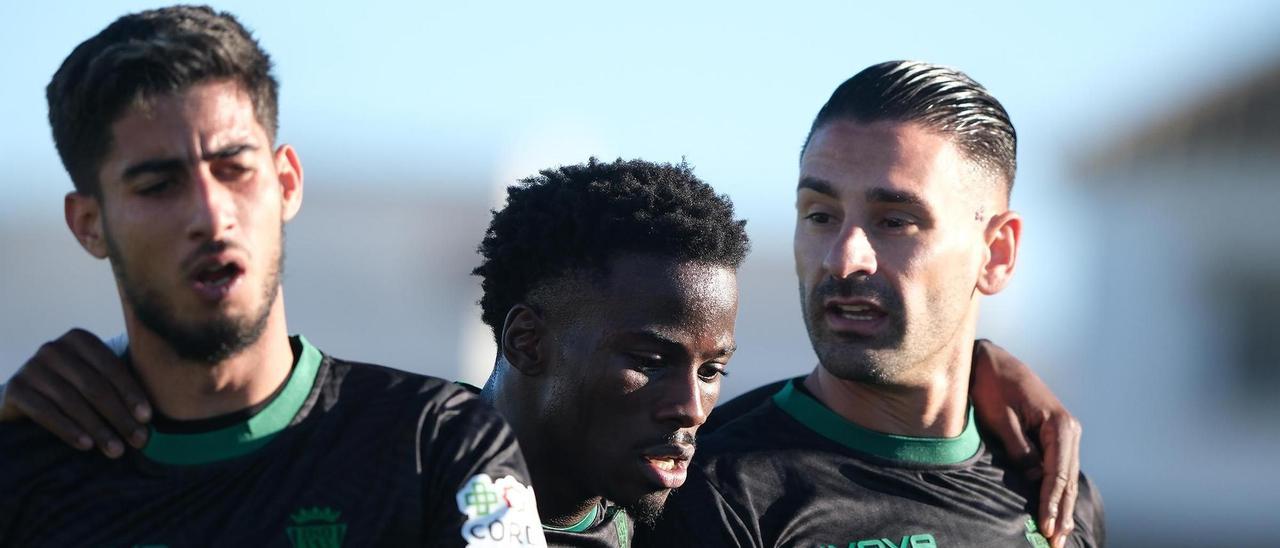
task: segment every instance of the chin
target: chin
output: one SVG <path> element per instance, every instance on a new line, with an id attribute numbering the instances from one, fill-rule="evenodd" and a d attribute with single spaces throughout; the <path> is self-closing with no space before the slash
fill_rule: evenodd
<path id="1" fill-rule="evenodd" d="M 650 528 L 655 525 L 663 510 L 671 490 L 665 489 L 658 491 L 643 494 L 632 502 L 622 504 L 630 517 L 643 527 Z"/>

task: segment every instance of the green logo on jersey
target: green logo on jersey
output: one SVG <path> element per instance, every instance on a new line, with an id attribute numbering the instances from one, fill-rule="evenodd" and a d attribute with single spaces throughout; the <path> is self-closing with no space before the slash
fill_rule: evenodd
<path id="1" fill-rule="evenodd" d="M 1034 518 L 1029 517 L 1025 523 L 1026 533 L 1025 535 L 1030 545 L 1036 548 L 1049 548 L 1050 544 L 1046 538 L 1038 531 L 1038 527 L 1034 519 Z"/>
<path id="2" fill-rule="evenodd" d="M 937 548 L 937 543 L 933 536 L 927 533 L 903 536 L 900 541 L 896 542 L 888 538 L 875 538 L 856 541 L 848 543 L 848 548 Z M 824 545 L 823 548 L 835 548 L 836 545 Z"/>
<path id="3" fill-rule="evenodd" d="M 346 524 L 337 522 L 341 513 L 331 508 L 312 507 L 300 509 L 290 517 L 295 525 L 287 528 L 287 533 L 294 548 L 339 548 L 342 544 L 346 530 Z"/>
<path id="4" fill-rule="evenodd" d="M 499 505 L 498 491 L 494 487 L 492 483 L 477 481 L 473 478 L 463 495 L 463 501 L 467 507 L 466 514 L 476 516 L 486 516 L 495 511 Z"/>

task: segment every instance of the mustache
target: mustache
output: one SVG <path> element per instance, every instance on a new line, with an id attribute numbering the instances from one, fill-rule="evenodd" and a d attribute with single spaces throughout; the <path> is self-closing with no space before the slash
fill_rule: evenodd
<path id="1" fill-rule="evenodd" d="M 856 276 L 840 279 L 828 277 L 815 287 L 812 293 L 813 297 L 820 301 L 831 297 L 854 298 L 865 298 L 879 303 L 886 308 L 895 305 L 899 302 L 897 294 L 890 289 L 879 285 L 869 277 L 863 276 Z"/>
<path id="2" fill-rule="evenodd" d="M 229 249 L 238 249 L 243 251 L 242 247 L 224 240 L 207 240 L 189 254 L 180 264 L 182 270 L 187 271 L 207 256 L 221 253 Z"/>
<path id="3" fill-rule="evenodd" d="M 696 435 L 690 432 L 682 431 L 678 431 L 664 437 L 651 440 L 642 445 L 648 446 L 669 445 L 674 445 L 678 446 L 685 445 L 693 447 L 697 445 Z"/>

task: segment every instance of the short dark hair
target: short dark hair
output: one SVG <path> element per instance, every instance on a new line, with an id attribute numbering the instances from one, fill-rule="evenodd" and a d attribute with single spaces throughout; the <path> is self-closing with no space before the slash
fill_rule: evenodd
<path id="1" fill-rule="evenodd" d="M 849 120 L 867 124 L 882 121 L 913 122 L 951 138 L 966 157 L 1002 179 L 1007 192 L 1011 192 L 1016 170 L 1016 133 L 1006 109 L 986 88 L 962 72 L 948 67 L 916 61 L 889 61 L 870 66 L 842 83 L 818 113 L 805 140 L 805 149 L 816 131 L 832 121 Z"/>
<path id="2" fill-rule="evenodd" d="M 496 210 L 478 251 L 484 260 L 472 273 L 482 278 L 482 318 L 499 339 L 508 310 L 545 284 L 581 272 L 605 274 L 609 261 L 622 254 L 642 253 L 668 257 L 681 261 L 738 268 L 750 249 L 744 220 L 735 220 L 732 201 L 697 178 L 687 164 L 672 165 L 635 160 L 602 163 L 592 157 L 587 163 L 544 170 L 509 187 L 504 208 Z"/>
<path id="3" fill-rule="evenodd" d="M 78 192 L 99 195 L 97 168 L 111 146 L 111 126 L 128 107 L 155 96 L 177 92 L 211 79 L 235 79 L 251 98 L 257 118 L 273 141 L 276 133 L 278 84 L 271 73 L 271 60 L 251 35 L 230 13 L 219 13 L 206 6 L 175 6 L 124 15 L 93 37 L 78 45 L 57 70 L 46 90 L 53 136 L 61 159 Z"/>

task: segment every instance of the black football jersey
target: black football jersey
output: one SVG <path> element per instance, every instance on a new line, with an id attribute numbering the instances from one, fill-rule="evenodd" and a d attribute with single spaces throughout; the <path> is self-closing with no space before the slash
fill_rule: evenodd
<path id="1" fill-rule="evenodd" d="M 686 484 L 672 495 L 658 528 L 636 539 L 651 546 L 802 546 L 867 548 L 1049 546 L 1034 521 L 1039 487 L 985 448 L 971 414 L 965 431 L 956 438 L 921 438 L 889 435 L 864 429 L 834 413 L 806 392 L 800 379 L 793 379 L 764 402 L 727 408 L 744 413 L 701 439 Z M 1070 546 L 1091 547 L 1104 545 L 1105 533 L 1101 500 L 1089 481 L 1082 476 Z"/>
<path id="2" fill-rule="evenodd" d="M 157 419 L 148 446 L 112 461 L 95 452 L 78 452 L 29 421 L 0 424 L 0 546 L 92 546 L 115 547 L 262 546 L 331 548 L 341 546 L 545 546 L 527 470 L 512 430 L 491 408 L 465 390 L 443 380 L 325 356 L 299 336 L 291 339 L 296 360 L 289 379 L 265 405 L 232 416 L 187 422 Z"/>
<path id="3" fill-rule="evenodd" d="M 625 510 L 617 506 L 597 506 L 580 524 L 562 529 L 544 524 L 544 532 L 548 546 L 566 548 L 631 548 L 634 534 L 634 523 Z"/>
<path id="4" fill-rule="evenodd" d="M 630 548 L 635 534 L 634 522 L 624 508 L 606 503 L 596 507 L 579 523 L 569 527 L 561 528 L 543 524 L 544 532 L 548 546 L 556 548 Z M 459 386 L 474 394 L 480 394 L 481 388 L 458 381 Z"/>

